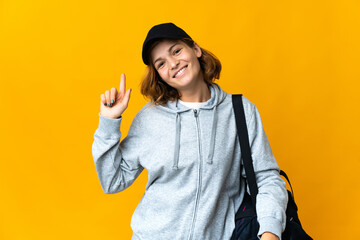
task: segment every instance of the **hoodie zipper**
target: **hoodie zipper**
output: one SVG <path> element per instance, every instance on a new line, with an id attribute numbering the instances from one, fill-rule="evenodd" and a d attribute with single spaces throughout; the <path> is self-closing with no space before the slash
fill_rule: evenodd
<path id="1" fill-rule="evenodd" d="M 194 115 L 196 122 L 197 137 L 198 143 L 198 155 L 199 159 L 198 178 L 198 186 L 196 196 L 195 208 L 194 210 L 193 219 L 191 227 L 191 231 L 188 239 L 191 240 L 192 240 L 193 236 L 194 229 L 195 227 L 195 223 L 198 206 L 200 195 L 202 180 L 201 176 L 202 168 L 202 164 L 201 147 L 200 134 L 199 129 L 198 112 L 195 108 L 194 111 Z"/>

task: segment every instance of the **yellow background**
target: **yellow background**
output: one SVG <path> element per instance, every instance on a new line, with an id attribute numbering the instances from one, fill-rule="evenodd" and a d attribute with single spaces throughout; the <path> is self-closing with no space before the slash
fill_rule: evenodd
<path id="1" fill-rule="evenodd" d="M 276 1 L 130 1 L 16 0 L 1 0 L 0 5 L 0 171 L 0 240 L 37 239 L 130 239 L 132 234 L 130 226 L 131 216 L 144 191 L 147 175 L 145 170 L 131 187 L 120 193 L 108 195 L 102 191 L 92 158 L 91 147 L 98 120 L 100 94 L 113 87 L 119 88 L 120 73 L 124 72 L 127 77 L 127 87 L 133 89 L 128 109 L 125 113 L 121 128 L 124 137 L 134 116 L 146 102 L 139 90 L 139 84 L 145 72 L 145 66 L 141 59 L 141 47 L 147 32 L 153 25 L 164 22 L 173 22 L 184 29 L 200 46 L 213 52 L 222 62 L 223 68 L 218 84 L 229 93 L 242 93 L 258 107 L 274 154 L 281 168 L 287 172 L 292 182 L 303 226 L 314 239 L 357 239 L 359 222 L 359 179 L 360 155 L 359 132 L 360 114 L 359 106 L 360 54 L 360 2 L 355 0 L 336 1 L 330 0 Z"/>

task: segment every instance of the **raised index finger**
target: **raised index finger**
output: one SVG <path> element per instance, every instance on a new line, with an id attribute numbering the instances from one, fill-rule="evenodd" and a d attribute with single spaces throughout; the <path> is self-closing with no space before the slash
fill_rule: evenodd
<path id="1" fill-rule="evenodd" d="M 122 73 L 121 76 L 120 86 L 119 91 L 120 99 L 122 99 L 125 94 L 126 82 L 126 78 L 124 73 Z"/>

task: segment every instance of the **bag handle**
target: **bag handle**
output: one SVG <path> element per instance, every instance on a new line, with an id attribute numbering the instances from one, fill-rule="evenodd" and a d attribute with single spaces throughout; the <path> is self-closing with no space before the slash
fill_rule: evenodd
<path id="1" fill-rule="evenodd" d="M 237 134 L 239 138 L 242 157 L 245 170 L 246 176 L 250 191 L 250 194 L 254 207 L 256 206 L 256 198 L 258 191 L 258 187 L 256 181 L 252 160 L 251 151 L 249 143 L 248 133 L 243 105 L 242 98 L 242 94 L 233 94 L 232 97 L 233 106 L 235 117 L 237 129 Z M 240 175 L 241 177 L 241 172 Z"/>
<path id="2" fill-rule="evenodd" d="M 291 185 L 290 181 L 286 173 L 282 170 L 280 170 L 280 175 L 284 176 L 288 182 L 290 186 L 292 195 L 294 199 L 294 194 L 293 189 Z"/>

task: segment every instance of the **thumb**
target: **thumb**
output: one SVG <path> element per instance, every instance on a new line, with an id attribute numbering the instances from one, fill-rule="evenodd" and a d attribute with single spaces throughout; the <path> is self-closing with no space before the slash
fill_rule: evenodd
<path id="1" fill-rule="evenodd" d="M 131 88 L 127 90 L 125 94 L 125 96 L 124 96 L 122 101 L 125 103 L 126 103 L 127 106 L 130 98 L 130 94 L 132 90 Z"/>

